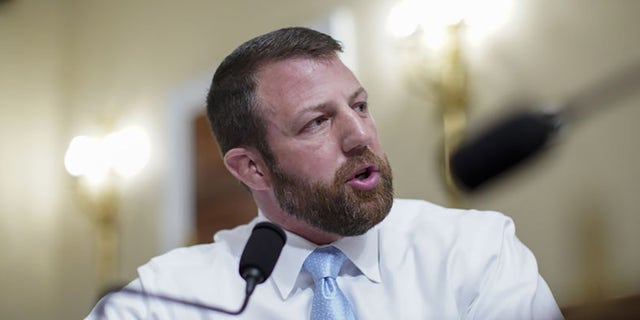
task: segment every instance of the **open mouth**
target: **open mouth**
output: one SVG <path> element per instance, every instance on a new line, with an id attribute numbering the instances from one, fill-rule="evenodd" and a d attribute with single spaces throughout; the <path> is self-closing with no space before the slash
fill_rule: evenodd
<path id="1" fill-rule="evenodd" d="M 378 172 L 378 168 L 373 164 L 368 164 L 357 168 L 346 182 L 346 184 L 355 189 L 365 191 L 372 190 L 376 188 L 378 184 L 380 179 L 380 175 Z"/>
<path id="2" fill-rule="evenodd" d="M 364 180 L 370 177 L 372 173 L 376 171 L 376 167 L 373 165 L 368 165 L 366 166 L 361 168 L 356 171 L 350 180 L 353 179 L 360 180 Z"/>
<path id="3" fill-rule="evenodd" d="M 354 178 L 357 179 L 365 179 L 370 176 L 371 172 L 371 168 L 366 168 L 361 171 L 355 174 Z"/>

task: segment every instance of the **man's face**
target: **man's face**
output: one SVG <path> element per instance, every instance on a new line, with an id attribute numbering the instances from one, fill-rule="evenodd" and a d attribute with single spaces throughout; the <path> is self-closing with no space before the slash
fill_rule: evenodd
<path id="1" fill-rule="evenodd" d="M 367 107 L 367 94 L 353 74 L 339 59 L 319 60 L 296 58 L 265 65 L 257 74 L 257 96 L 266 125 L 267 141 L 276 160 L 270 167 L 273 190 L 281 208 L 290 214 L 326 232 L 347 236 L 362 234 L 385 218 L 392 204 L 393 196 L 391 169 L 379 143 L 374 122 Z"/>

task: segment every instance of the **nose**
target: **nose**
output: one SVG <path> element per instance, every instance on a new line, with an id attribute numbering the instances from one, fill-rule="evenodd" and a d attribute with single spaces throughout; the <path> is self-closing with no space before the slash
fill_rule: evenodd
<path id="1" fill-rule="evenodd" d="M 351 109 L 350 111 L 345 113 L 342 122 L 341 138 L 342 142 L 342 151 L 347 154 L 361 151 L 372 143 L 375 133 L 373 122 L 368 115 L 363 117 L 362 115 Z"/>

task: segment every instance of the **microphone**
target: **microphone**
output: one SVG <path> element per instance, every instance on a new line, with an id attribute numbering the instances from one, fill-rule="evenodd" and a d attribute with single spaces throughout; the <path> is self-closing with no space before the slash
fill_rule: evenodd
<path id="1" fill-rule="evenodd" d="M 258 284 L 263 283 L 271 274 L 278 259 L 282 249 L 286 241 L 286 235 L 282 229 L 273 223 L 267 222 L 261 222 L 255 226 L 241 256 L 239 267 L 239 272 L 241 276 L 246 282 L 246 294 L 250 295 Z"/>
<path id="2" fill-rule="evenodd" d="M 465 191 L 474 191 L 490 180 L 513 168 L 527 160 L 545 148 L 550 143 L 560 130 L 564 122 L 559 112 L 526 111 L 509 116 L 474 138 L 462 143 L 452 154 L 450 158 L 450 172 L 455 183 Z"/>
<path id="3" fill-rule="evenodd" d="M 242 278 L 246 281 L 245 298 L 240 308 L 235 311 L 226 310 L 219 307 L 203 304 L 196 302 L 177 298 L 166 295 L 156 294 L 126 287 L 108 294 L 99 305 L 97 310 L 99 315 L 104 314 L 104 308 L 111 295 L 118 294 L 126 294 L 142 296 L 149 298 L 193 307 L 222 313 L 230 315 L 239 315 L 246 309 L 249 299 L 257 285 L 264 282 L 271 274 L 279 257 L 283 247 L 286 242 L 286 235 L 280 227 L 270 222 L 261 222 L 255 225 L 242 253 L 240 261 L 239 272 Z"/>
<path id="4" fill-rule="evenodd" d="M 456 184 L 465 191 L 474 191 L 490 180 L 517 166 L 546 148 L 567 121 L 574 122 L 596 111 L 602 111 L 604 105 L 612 105 L 622 98 L 636 92 L 640 83 L 640 62 L 636 62 L 620 69 L 615 73 L 589 86 L 585 89 L 571 97 L 553 111 L 527 111 L 511 115 L 478 136 L 463 143 L 451 154 L 449 163 L 451 176 Z"/>

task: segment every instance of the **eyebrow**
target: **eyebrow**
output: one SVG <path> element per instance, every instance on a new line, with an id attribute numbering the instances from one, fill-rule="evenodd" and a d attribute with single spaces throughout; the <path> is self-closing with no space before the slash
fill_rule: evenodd
<path id="1" fill-rule="evenodd" d="M 361 87 L 353 93 L 349 98 L 349 101 L 353 101 L 354 100 L 359 96 L 362 94 L 364 94 L 364 97 L 367 98 L 368 96 L 368 94 L 366 90 L 362 87 Z"/>
<path id="2" fill-rule="evenodd" d="M 297 113 L 297 117 L 298 116 L 307 112 L 321 110 L 326 108 L 330 105 L 327 103 L 319 103 L 321 104 L 314 105 L 304 108 Z M 367 98 L 368 96 L 367 92 L 363 87 L 359 87 L 355 92 L 350 95 L 348 99 L 350 103 L 357 99 L 360 95 L 364 94 L 364 97 Z"/>

